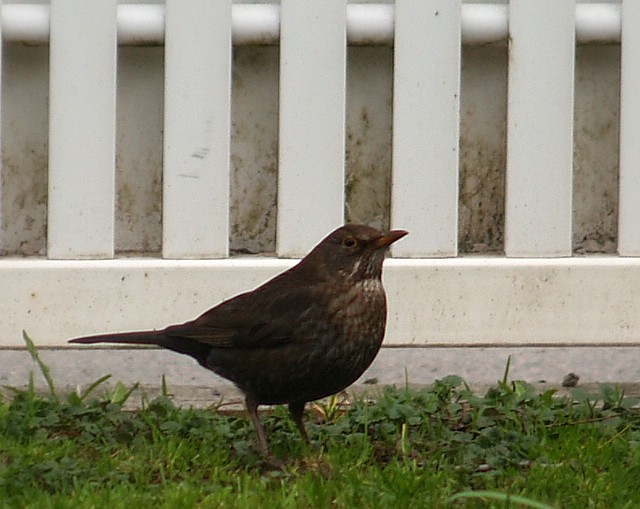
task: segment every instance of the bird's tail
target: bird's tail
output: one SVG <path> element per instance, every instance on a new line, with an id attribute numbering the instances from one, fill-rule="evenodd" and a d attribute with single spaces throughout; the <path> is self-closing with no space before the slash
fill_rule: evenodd
<path id="1" fill-rule="evenodd" d="M 69 340 L 69 343 L 78 344 L 113 343 L 120 344 L 149 345 L 166 346 L 166 337 L 162 332 L 154 331 L 142 331 L 138 332 L 114 333 L 103 334 L 76 338 Z"/>
<path id="2" fill-rule="evenodd" d="M 77 344 L 85 344 L 108 343 L 135 345 L 154 345 L 171 350 L 178 353 L 189 355 L 195 359 L 202 365 L 207 367 L 207 360 L 211 350 L 209 345 L 181 337 L 171 336 L 162 331 L 138 331 L 140 332 L 111 333 L 82 337 L 71 339 L 68 343 Z"/>

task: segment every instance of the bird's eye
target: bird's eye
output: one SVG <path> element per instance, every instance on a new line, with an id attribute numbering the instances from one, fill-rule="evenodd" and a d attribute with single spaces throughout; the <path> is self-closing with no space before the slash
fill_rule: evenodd
<path id="1" fill-rule="evenodd" d="M 348 248 L 353 248 L 357 243 L 356 239 L 350 236 L 344 238 L 342 243 L 343 245 L 344 246 Z"/>

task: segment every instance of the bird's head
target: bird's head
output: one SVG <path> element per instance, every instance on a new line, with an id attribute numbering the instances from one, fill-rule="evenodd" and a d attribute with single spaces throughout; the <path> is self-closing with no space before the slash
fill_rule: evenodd
<path id="1" fill-rule="evenodd" d="M 391 244 L 408 234 L 406 230 L 392 230 L 387 233 L 365 225 L 349 224 L 336 229 L 323 240 L 305 257 L 316 270 L 334 276 L 339 275 L 345 279 L 358 280 L 380 278 L 385 254 Z"/>

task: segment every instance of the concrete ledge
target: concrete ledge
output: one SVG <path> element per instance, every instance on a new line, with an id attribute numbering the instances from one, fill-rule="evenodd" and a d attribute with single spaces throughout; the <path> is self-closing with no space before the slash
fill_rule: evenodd
<path id="1" fill-rule="evenodd" d="M 463 257 L 447 259 L 390 259 L 385 262 L 385 283 L 388 292 L 389 316 L 386 345 L 477 345 L 640 344 L 640 259 L 611 256 L 594 256 L 551 259 L 510 259 L 499 257 Z M 27 330 L 38 346 L 65 346 L 67 338 L 91 333 L 161 327 L 192 318 L 224 299 L 252 288 L 292 265 L 296 261 L 257 257 L 216 260 L 168 260 L 137 258 L 109 260 L 58 261 L 35 259 L 0 259 L 0 287 L 4 290 L 0 303 L 0 347 L 22 347 L 21 329 Z"/>
<path id="2" fill-rule="evenodd" d="M 481 392 L 503 377 L 507 359 L 511 357 L 509 379 L 526 381 L 537 385 L 541 390 L 560 386 L 567 373 L 575 373 L 579 376 L 578 387 L 592 388 L 601 383 L 623 384 L 627 394 L 640 395 L 640 347 L 609 347 L 453 348 L 386 348 L 382 349 L 372 365 L 355 384 L 354 391 L 373 390 L 386 385 L 403 386 L 407 383 L 418 386 L 431 385 L 437 380 L 451 374 L 459 375 L 475 389 Z M 191 358 L 161 349 L 65 349 L 42 349 L 39 356 L 48 365 L 56 387 L 63 393 L 78 386 L 84 388 L 106 374 L 113 374 L 105 387 L 120 381 L 129 387 L 138 381 L 144 388 L 149 398 L 160 394 L 161 379 L 164 374 L 170 392 L 181 405 L 206 406 L 219 403 L 239 405 L 242 401 L 241 395 L 231 383 L 198 366 Z M 28 383 L 30 371 L 34 373 L 34 384 L 40 391 L 46 391 L 47 385 L 37 366 L 24 349 L 1 351 L 0 376 L 0 391 L 9 394 L 2 386 L 24 387 Z M 140 404 L 142 400 L 140 393 L 130 399 L 133 404 Z"/>

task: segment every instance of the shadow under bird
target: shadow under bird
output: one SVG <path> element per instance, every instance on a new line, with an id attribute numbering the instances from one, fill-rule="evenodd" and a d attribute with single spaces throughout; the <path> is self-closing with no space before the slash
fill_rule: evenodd
<path id="1" fill-rule="evenodd" d="M 367 226 L 350 224 L 333 231 L 296 265 L 255 289 L 224 301 L 193 320 L 159 330 L 104 334 L 71 339 L 70 343 L 80 344 L 109 343 L 155 345 L 193 357 L 200 365 L 233 382 L 244 393 L 246 407 L 256 429 L 261 449 L 267 458 L 271 458 L 264 430 L 260 422 L 257 411 L 259 405 L 287 404 L 293 420 L 305 440 L 309 441 L 303 421 L 304 403 L 338 393 L 356 381 L 370 365 L 380 349 L 385 331 L 387 310 L 385 293 L 381 280 L 383 261 L 388 247 L 408 233 L 403 230 L 381 231 Z"/>

